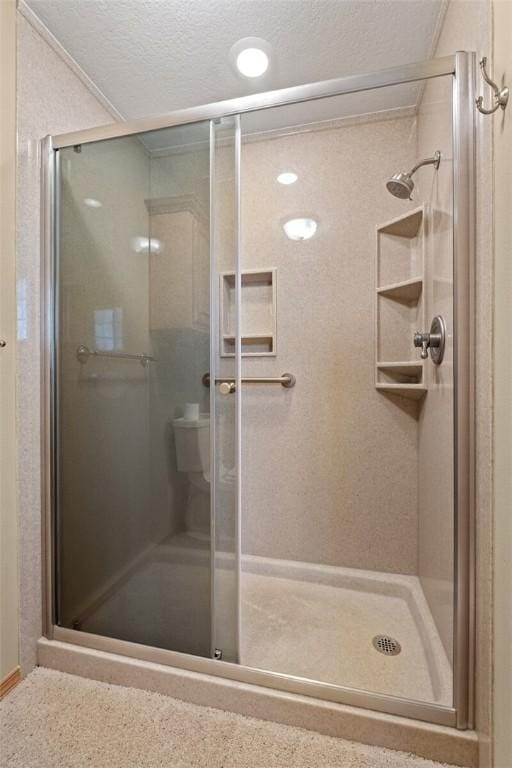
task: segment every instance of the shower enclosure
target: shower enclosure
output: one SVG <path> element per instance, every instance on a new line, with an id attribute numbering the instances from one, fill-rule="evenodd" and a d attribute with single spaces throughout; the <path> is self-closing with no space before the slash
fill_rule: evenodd
<path id="1" fill-rule="evenodd" d="M 472 719 L 472 343 L 474 54 L 457 55 L 373 74 L 315 83 L 44 140 L 45 255 L 44 473 L 45 489 L 46 635 L 51 638 L 296 693 L 464 728 Z"/>

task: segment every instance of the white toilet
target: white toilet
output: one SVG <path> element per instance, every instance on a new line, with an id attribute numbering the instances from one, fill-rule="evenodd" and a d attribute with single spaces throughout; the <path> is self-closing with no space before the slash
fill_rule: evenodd
<path id="1" fill-rule="evenodd" d="M 199 539 L 208 539 L 210 535 L 210 443 L 209 414 L 201 414 L 197 420 L 189 420 L 182 417 L 173 420 L 178 471 L 187 473 L 189 488 L 185 518 L 186 530 L 189 535 Z"/>

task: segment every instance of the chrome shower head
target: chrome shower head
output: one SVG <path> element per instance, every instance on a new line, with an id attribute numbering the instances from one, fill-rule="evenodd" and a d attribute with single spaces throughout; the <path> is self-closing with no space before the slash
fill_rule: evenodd
<path id="1" fill-rule="evenodd" d="M 414 183 L 409 173 L 396 173 L 392 178 L 387 181 L 386 186 L 389 192 L 396 197 L 402 199 L 411 199 L 411 195 L 414 188 Z"/>
<path id="2" fill-rule="evenodd" d="M 433 157 L 423 160 L 418 163 L 408 172 L 400 172 L 394 175 L 387 181 L 386 186 L 389 192 L 396 197 L 400 199 L 411 199 L 411 195 L 414 188 L 414 183 L 411 176 L 421 167 L 427 165 L 433 165 L 437 171 L 439 167 L 441 156 L 440 151 L 436 151 Z"/>

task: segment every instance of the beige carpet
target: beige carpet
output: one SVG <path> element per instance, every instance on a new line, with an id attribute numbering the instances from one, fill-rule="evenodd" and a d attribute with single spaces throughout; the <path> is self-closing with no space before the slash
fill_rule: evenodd
<path id="1" fill-rule="evenodd" d="M 440 764 L 388 750 L 366 747 L 355 743 L 319 735 L 297 728 L 265 722 L 186 703 L 157 694 L 100 683 L 45 669 L 37 669 L 0 704 L 1 739 L 0 766 L 7 768 L 160 768 L 433 768 Z"/>

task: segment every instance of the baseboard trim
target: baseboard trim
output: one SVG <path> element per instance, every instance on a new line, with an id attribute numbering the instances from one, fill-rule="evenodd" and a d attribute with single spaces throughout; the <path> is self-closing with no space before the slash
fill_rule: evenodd
<path id="1" fill-rule="evenodd" d="M 0 686 L 0 701 L 21 681 L 21 671 L 19 666 L 12 671 L 1 681 Z"/>
<path id="2" fill-rule="evenodd" d="M 196 704 L 234 712 L 251 717 L 304 728 L 308 730 L 365 744 L 413 753 L 427 759 L 473 768 L 478 765 L 478 738 L 474 731 L 460 731 L 453 728 L 357 708 L 299 695 L 230 680 L 101 651 L 63 642 L 41 638 L 38 643 L 38 665 L 90 679 L 156 692 Z"/>

